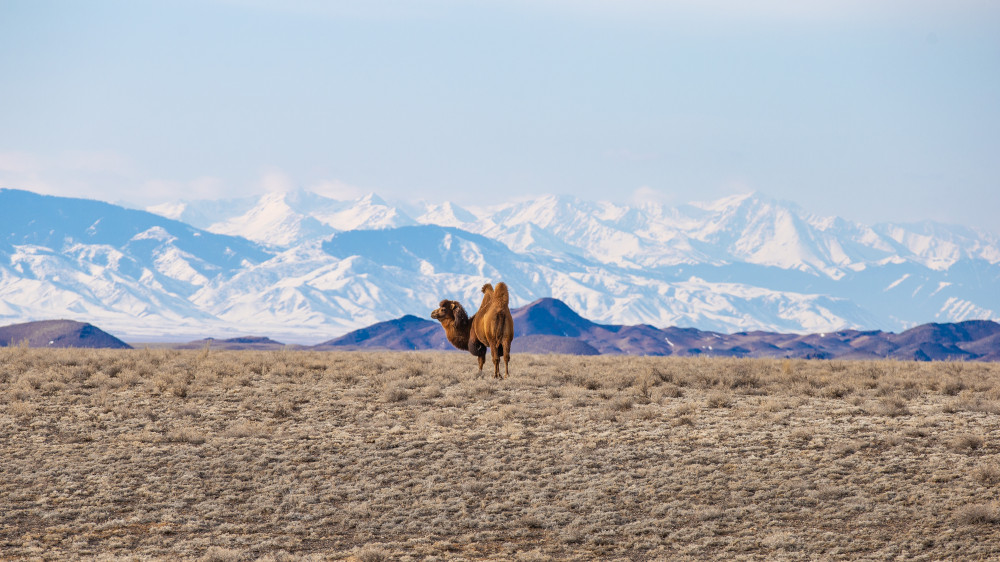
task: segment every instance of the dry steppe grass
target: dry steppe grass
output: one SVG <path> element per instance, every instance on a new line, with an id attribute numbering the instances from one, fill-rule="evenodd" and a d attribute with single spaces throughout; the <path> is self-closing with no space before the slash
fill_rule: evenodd
<path id="1" fill-rule="evenodd" d="M 41 350 L 0 348 L 0 558 L 87 558 L 242 560 L 623 559 L 835 559 L 980 560 L 1000 558 L 1000 364 L 984 364 L 538 356 L 514 355 L 510 380 L 477 377 L 472 358 L 458 353 L 367 353 L 287 351 Z"/>

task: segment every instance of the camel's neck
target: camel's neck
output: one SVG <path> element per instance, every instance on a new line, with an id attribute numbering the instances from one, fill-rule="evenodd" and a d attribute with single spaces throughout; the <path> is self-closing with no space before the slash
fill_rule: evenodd
<path id="1" fill-rule="evenodd" d="M 458 349 L 466 350 L 468 347 L 472 322 L 468 318 L 464 321 L 453 321 L 447 326 L 445 326 L 447 339 Z"/>

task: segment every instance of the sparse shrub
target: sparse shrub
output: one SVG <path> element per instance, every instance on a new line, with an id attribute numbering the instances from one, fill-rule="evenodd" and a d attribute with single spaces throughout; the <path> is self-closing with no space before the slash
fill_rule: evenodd
<path id="1" fill-rule="evenodd" d="M 612 401 L 609 407 L 614 411 L 618 412 L 622 412 L 630 410 L 634 407 L 634 403 L 632 399 L 628 397 L 619 397 Z"/>
<path id="2" fill-rule="evenodd" d="M 753 391 L 761 386 L 760 377 L 757 375 L 754 362 L 748 359 L 738 361 L 732 368 L 729 375 L 728 386 L 734 390 L 738 389 L 745 392 Z"/>
<path id="3" fill-rule="evenodd" d="M 20 381 L 11 389 L 11 394 L 14 399 L 20 401 L 29 401 L 33 399 L 37 393 L 32 386 L 22 381 Z"/>
<path id="4" fill-rule="evenodd" d="M 474 481 L 469 481 L 462 484 L 461 488 L 464 493 L 472 495 L 477 496 L 483 493 L 486 489 L 486 485 L 481 482 L 473 480 Z"/>
<path id="5" fill-rule="evenodd" d="M 956 378 L 952 378 L 944 383 L 941 390 L 944 395 L 955 396 L 967 388 L 964 382 L 960 379 Z"/>
<path id="6" fill-rule="evenodd" d="M 268 372 L 269 368 L 269 363 L 261 359 L 257 359 L 248 363 L 246 367 L 248 372 L 258 376 L 262 376 Z"/>
<path id="7" fill-rule="evenodd" d="M 835 455 L 841 457 L 845 457 L 853 454 L 864 447 L 862 443 L 855 441 L 840 442 L 833 450 Z"/>
<path id="8" fill-rule="evenodd" d="M 183 398 L 187 397 L 188 393 L 188 384 L 182 381 L 178 381 L 171 385 L 170 389 L 170 393 L 177 397 Z"/>
<path id="9" fill-rule="evenodd" d="M 23 418 L 29 418 L 35 415 L 38 409 L 36 405 L 32 403 L 23 401 L 16 401 L 9 404 L 7 408 L 10 414 L 16 417 Z"/>
<path id="10" fill-rule="evenodd" d="M 389 552 L 382 548 L 373 546 L 366 546 L 359 550 L 356 555 L 360 562 L 386 562 L 392 559 Z"/>
<path id="11" fill-rule="evenodd" d="M 970 452 L 978 449 L 983 446 L 983 438 L 977 435 L 969 434 L 964 434 L 956 437 L 950 444 L 953 451 L 964 453 Z"/>
<path id="12" fill-rule="evenodd" d="M 131 369 L 125 369 L 119 373 L 118 380 L 125 386 L 136 386 L 141 380 L 141 376 L 137 370 L 129 368 Z"/>
<path id="13" fill-rule="evenodd" d="M 712 408 L 729 408 L 732 404 L 732 395 L 720 391 L 710 392 L 706 401 L 707 405 Z"/>
<path id="14" fill-rule="evenodd" d="M 204 361 L 208 359 L 211 351 L 211 340 L 207 340 L 203 348 L 199 353 L 197 358 L 199 362 Z"/>
<path id="15" fill-rule="evenodd" d="M 198 445 L 205 443 L 206 439 L 203 435 L 192 428 L 182 428 L 169 431 L 166 433 L 163 439 L 165 442 L 178 443 L 186 443 Z"/>
<path id="16" fill-rule="evenodd" d="M 172 376 L 166 373 L 159 373 L 149 383 L 154 393 L 158 394 L 162 394 L 174 384 L 174 380 Z"/>
<path id="17" fill-rule="evenodd" d="M 497 385 L 491 381 L 479 381 L 474 384 L 470 390 L 469 395 L 475 398 L 482 399 L 490 397 L 496 394 L 497 390 Z"/>
<path id="18" fill-rule="evenodd" d="M 650 421 L 655 420 L 660 418 L 660 409 L 657 407 L 644 407 L 637 410 L 632 418 L 639 420 L 644 421 Z"/>
<path id="19" fill-rule="evenodd" d="M 453 427 L 461 420 L 454 412 L 438 412 L 430 415 L 430 420 L 437 425 L 444 427 Z"/>
<path id="20" fill-rule="evenodd" d="M 786 358 L 781 361 L 781 372 L 785 377 L 789 376 L 793 373 L 792 362 L 790 359 Z"/>
<path id="21" fill-rule="evenodd" d="M 793 534 L 787 531 L 777 531 L 764 538 L 761 542 L 765 547 L 776 550 L 787 551 L 796 551 L 802 549 L 802 541 Z"/>
<path id="22" fill-rule="evenodd" d="M 850 491 L 842 487 L 829 484 L 824 484 L 817 487 L 812 494 L 815 499 L 822 501 L 831 501 L 840 499 L 850 495 Z"/>
<path id="23" fill-rule="evenodd" d="M 620 412 L 609 405 L 606 407 L 592 411 L 591 418 L 597 421 L 614 422 L 618 421 Z"/>
<path id="24" fill-rule="evenodd" d="M 520 526 L 530 529 L 542 529 L 546 528 L 546 524 L 541 518 L 531 515 L 523 516 L 519 522 Z"/>
<path id="25" fill-rule="evenodd" d="M 257 438 L 266 437 L 269 432 L 263 424 L 256 422 L 247 420 L 243 420 L 232 425 L 226 430 L 225 435 L 232 438 Z"/>
<path id="26" fill-rule="evenodd" d="M 769 412 L 776 412 L 787 409 L 791 407 L 789 403 L 786 399 L 778 398 L 767 398 L 762 401 L 760 405 L 762 411 Z"/>
<path id="27" fill-rule="evenodd" d="M 943 406 L 942 411 L 946 413 L 955 413 L 963 411 L 976 412 L 980 412 L 992 414 L 1000 413 L 1000 403 L 989 400 L 984 400 L 981 396 L 974 394 L 970 391 L 966 391 L 961 394 L 959 398 L 950 403 Z"/>
<path id="28" fill-rule="evenodd" d="M 103 412 L 107 412 L 111 411 L 112 402 L 110 394 L 106 388 L 102 388 L 92 396 L 92 404 Z"/>
<path id="29" fill-rule="evenodd" d="M 852 393 L 855 390 L 843 383 L 838 383 L 825 387 L 820 395 L 830 398 L 842 398 Z"/>
<path id="30" fill-rule="evenodd" d="M 960 508 L 956 511 L 955 517 L 957 522 L 961 524 L 969 525 L 995 524 L 1000 523 L 1000 511 L 995 503 L 989 504 L 981 504 L 967 505 Z"/>
<path id="31" fill-rule="evenodd" d="M 881 398 L 873 409 L 872 413 L 878 415 L 890 417 L 896 417 L 910 414 L 906 400 L 897 395 L 889 395 Z"/>
<path id="32" fill-rule="evenodd" d="M 655 365 L 649 368 L 649 375 L 656 380 L 662 383 L 674 383 L 674 376 L 673 372 L 659 365 Z"/>
<path id="33" fill-rule="evenodd" d="M 789 434 L 789 438 L 794 441 L 802 443 L 808 442 L 812 440 L 814 436 L 813 431 L 806 428 L 799 428 L 794 430 Z"/>
<path id="34" fill-rule="evenodd" d="M 973 472 L 973 476 L 976 481 L 986 486 L 990 486 L 991 487 L 1000 484 L 1000 465 L 994 463 L 993 463 L 977 467 Z"/>
<path id="35" fill-rule="evenodd" d="M 382 396 L 384 402 L 390 403 L 403 402 L 409 399 L 409 392 L 405 389 L 399 386 L 394 385 L 385 389 Z"/>
<path id="36" fill-rule="evenodd" d="M 273 412 L 274 418 L 286 418 L 292 416 L 296 408 L 295 404 L 289 400 L 280 401 L 274 408 Z"/>
<path id="37" fill-rule="evenodd" d="M 680 398 L 684 396 L 684 392 L 682 388 L 672 383 L 667 383 L 660 388 L 658 392 L 662 398 Z"/>
<path id="38" fill-rule="evenodd" d="M 695 426 L 694 418 L 688 415 L 684 415 L 676 418 L 675 425 L 680 426 Z"/>
<path id="39" fill-rule="evenodd" d="M 704 506 L 697 510 L 696 516 L 699 521 L 711 521 L 721 519 L 725 516 L 725 511 L 717 506 Z"/>

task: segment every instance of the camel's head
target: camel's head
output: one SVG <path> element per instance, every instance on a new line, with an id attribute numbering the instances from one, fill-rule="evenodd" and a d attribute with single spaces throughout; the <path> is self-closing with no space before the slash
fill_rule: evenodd
<path id="1" fill-rule="evenodd" d="M 439 320 L 454 318 L 454 309 L 458 302 L 447 300 L 442 300 L 439 304 L 439 308 L 435 309 L 431 314 L 431 318 Z"/>
<path id="2" fill-rule="evenodd" d="M 431 314 L 431 318 L 436 319 L 442 322 L 449 320 L 453 322 L 467 319 L 467 315 L 461 304 L 456 301 L 448 300 L 442 300 L 439 304 L 439 308 L 435 309 Z"/>

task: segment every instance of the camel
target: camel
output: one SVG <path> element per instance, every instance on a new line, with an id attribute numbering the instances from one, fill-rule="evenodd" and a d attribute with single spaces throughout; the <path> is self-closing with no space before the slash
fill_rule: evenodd
<path id="1" fill-rule="evenodd" d="M 495 371 L 495 378 L 501 378 L 499 370 L 499 359 L 502 354 L 505 360 L 505 373 L 509 377 L 510 344 L 513 338 L 513 321 L 508 307 L 509 295 L 506 284 L 500 281 L 495 289 L 488 283 L 481 288 L 484 296 L 479 311 L 470 318 L 460 303 L 452 300 L 441 300 L 438 308 L 431 313 L 431 317 L 439 321 L 445 330 L 447 339 L 456 348 L 468 351 L 478 359 L 480 375 L 484 367 L 486 348 L 491 348 Z"/>
<path id="2" fill-rule="evenodd" d="M 489 283 L 482 286 L 483 299 L 482 304 L 472 320 L 472 328 L 470 334 L 470 341 L 475 340 L 490 348 L 495 371 L 495 378 L 502 378 L 499 369 L 499 362 L 501 355 L 504 359 L 505 373 L 504 378 L 509 377 L 510 346 L 514 335 L 514 327 L 513 320 L 509 307 L 509 292 L 505 283 L 499 282 L 495 288 Z M 480 372 L 485 359 L 485 353 L 480 358 Z"/>

